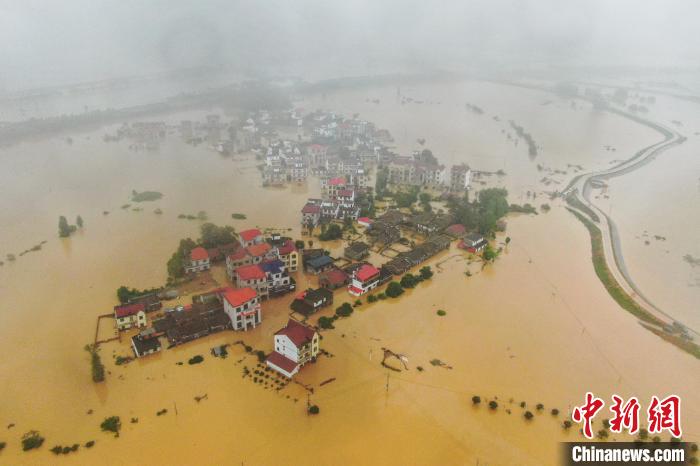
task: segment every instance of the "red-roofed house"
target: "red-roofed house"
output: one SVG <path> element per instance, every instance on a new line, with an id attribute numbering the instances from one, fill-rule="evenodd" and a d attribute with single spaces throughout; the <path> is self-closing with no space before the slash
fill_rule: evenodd
<path id="1" fill-rule="evenodd" d="M 248 287 L 239 289 L 225 288 L 219 292 L 224 306 L 224 312 L 229 316 L 233 330 L 247 330 L 249 326 L 256 327 L 261 321 L 261 307 L 257 293 L 254 289 Z"/>
<path id="2" fill-rule="evenodd" d="M 316 203 L 308 202 L 302 209 L 302 225 L 307 227 L 311 226 L 315 227 L 319 224 L 321 216 L 321 205 Z"/>
<path id="3" fill-rule="evenodd" d="M 320 340 L 318 333 L 314 330 L 290 318 L 287 325 L 275 333 L 274 338 L 274 350 L 268 357 L 266 362 L 269 367 L 289 378 L 296 374 L 301 367 L 309 361 L 314 361 L 320 350 L 319 340 Z"/>
<path id="4" fill-rule="evenodd" d="M 145 306 L 143 303 L 131 304 L 119 305 L 114 307 L 114 313 L 117 329 L 121 331 L 134 327 L 145 327 L 147 324 Z"/>
<path id="5" fill-rule="evenodd" d="M 333 290 L 337 289 L 346 285 L 350 282 L 350 278 L 347 273 L 340 269 L 336 268 L 323 272 L 319 276 L 319 286 L 325 288 Z"/>
<path id="6" fill-rule="evenodd" d="M 263 241 L 263 237 L 262 232 L 258 229 L 250 229 L 239 232 L 239 236 L 241 240 L 241 243 L 244 247 L 262 243 Z"/>
<path id="7" fill-rule="evenodd" d="M 466 230 L 465 226 L 461 224 L 455 224 L 451 225 L 445 229 L 445 233 L 455 238 L 463 236 L 465 234 Z"/>
<path id="8" fill-rule="evenodd" d="M 332 178 L 328 180 L 325 187 L 327 191 L 327 194 L 330 199 L 335 199 L 338 192 L 346 189 L 347 183 L 345 177 L 335 177 L 337 178 Z"/>
<path id="9" fill-rule="evenodd" d="M 252 263 L 252 258 L 244 247 L 239 247 L 232 254 L 227 255 L 226 260 L 226 266 L 228 275 L 231 280 L 235 279 L 234 278 L 234 273 L 235 269 L 244 265 L 248 265 Z"/>
<path id="10" fill-rule="evenodd" d="M 249 287 L 255 290 L 260 297 L 267 297 L 268 293 L 268 286 L 266 274 L 263 268 L 258 264 L 250 264 L 235 269 L 234 276 L 236 286 L 240 288 Z"/>
<path id="11" fill-rule="evenodd" d="M 294 241 L 288 238 L 278 249 L 278 253 L 279 259 L 283 261 L 287 270 L 290 272 L 295 272 L 298 270 L 299 260 L 299 254 L 296 248 Z"/>
<path id="12" fill-rule="evenodd" d="M 278 258 L 277 249 L 266 243 L 261 243 L 259 244 L 254 244 L 246 247 L 246 252 L 251 258 L 251 263 L 256 264 L 260 263 L 264 260 L 270 260 Z"/>
<path id="13" fill-rule="evenodd" d="M 357 223 L 362 226 L 366 227 L 370 227 L 372 225 L 373 221 L 368 217 L 361 217 L 357 219 Z"/>
<path id="14" fill-rule="evenodd" d="M 336 191 L 334 198 L 339 204 L 345 207 L 354 207 L 355 203 L 355 191 L 351 189 L 340 189 Z"/>
<path id="15" fill-rule="evenodd" d="M 210 269 L 210 259 L 209 254 L 205 248 L 201 247 L 196 247 L 190 251 L 190 261 L 188 265 L 185 265 L 185 272 L 190 273 L 197 272 Z"/>
<path id="16" fill-rule="evenodd" d="M 380 270 L 369 264 L 365 264 L 358 268 L 353 275 L 352 281 L 348 287 L 349 293 L 355 296 L 360 296 L 377 287 L 379 282 Z"/>

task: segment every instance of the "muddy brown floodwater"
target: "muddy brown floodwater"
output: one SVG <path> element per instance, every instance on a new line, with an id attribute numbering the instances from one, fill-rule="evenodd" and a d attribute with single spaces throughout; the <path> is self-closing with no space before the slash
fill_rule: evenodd
<path id="1" fill-rule="evenodd" d="M 263 325 L 245 334 L 225 332 L 118 367 L 112 356 L 130 354 L 126 340 L 103 345 L 101 352 L 109 373 L 105 384 L 94 385 L 90 379 L 88 355 L 81 348 L 93 338 L 96 316 L 112 309 L 117 286 L 155 287 L 165 280 L 165 263 L 181 237 L 197 235 L 199 222 L 177 219 L 177 214 L 206 211 L 212 221 L 236 226 L 285 227 L 298 237 L 298 213 L 306 197 L 318 195 L 318 182 L 276 190 L 262 188 L 253 156 L 225 158 L 202 147 L 194 148 L 171 136 L 157 152 L 131 152 L 125 143 L 102 143 L 103 130 L 73 136 L 73 146 L 58 138 L 0 149 L 3 223 L 0 232 L 1 254 L 17 253 L 47 239 L 44 247 L 0 268 L 0 425 L 16 424 L 12 429 L 0 430 L 0 441 L 9 442 L 0 459 L 9 464 L 240 464 L 253 465 L 309 463 L 410 464 L 557 464 L 558 442 L 579 438 L 577 431 L 563 432 L 559 423 L 589 390 L 606 399 L 613 393 L 641 398 L 675 393 L 683 397 L 683 429 L 688 440 L 700 435 L 700 385 L 697 360 L 642 328 L 610 298 L 592 270 L 588 232 L 555 200 L 550 214 L 508 217 L 508 234 L 513 240 L 495 264 L 482 269 L 454 248 L 431 260 L 436 276 L 396 300 L 367 304 L 323 334 L 322 347 L 334 355 L 304 368 L 297 379 L 316 388 L 310 398 L 322 411 L 315 417 L 306 416 L 307 390 L 293 383 L 276 393 L 241 377 L 244 365 L 252 369 L 256 359 L 234 345 L 227 360 L 210 357 L 209 348 L 241 339 L 258 349 L 271 350 L 271 336 L 287 319 L 290 296 L 263 303 Z M 463 160 L 482 170 L 504 169 L 509 175 L 487 183 L 509 187 L 515 202 L 524 202 L 527 189 L 541 194 L 557 187 L 541 185 L 537 163 L 565 171 L 568 163 L 596 168 L 655 140 L 654 133 L 619 117 L 597 113 L 582 105 L 577 110 L 542 93 L 476 82 L 447 86 L 438 83 L 401 91 L 437 104 L 400 105 L 394 88 L 339 92 L 301 102 L 301 106 L 330 108 L 348 114 L 356 112 L 392 131 L 402 152 L 416 147 L 419 136 L 446 163 Z M 530 161 L 523 141 L 517 146 L 501 132 L 510 118 L 524 126 L 543 147 L 537 160 Z M 83 217 L 87 226 L 68 240 L 56 239 L 56 221 L 60 215 Z M 392 372 L 380 367 L 381 346 L 408 355 L 410 371 Z M 144 211 L 123 210 L 132 189 L 162 191 L 163 199 L 139 205 Z M 18 443 L 22 433 L 36 428 L 48 439 L 41 450 L 23 454 Z M 120 415 L 124 426 L 119 439 L 98 431 L 101 420 L 110 415 Z M 47 449 L 96 439 L 95 446 L 57 459 Z M 524 420 L 519 402 L 546 407 L 531 423 Z M 470 404 L 472 395 L 500 402 L 496 412 Z M 484 108 L 486 115 L 475 116 L 464 109 L 466 100 Z M 206 112 L 163 117 L 170 121 L 203 116 Z M 190 367 L 186 359 L 204 354 L 204 363 Z M 297 273 L 300 286 L 316 282 Z M 345 291 L 338 291 L 335 301 L 351 300 Z M 233 212 L 247 214 L 248 220 L 231 220 Z M 451 369 L 430 365 L 432 359 L 444 361 Z M 617 147 L 616 154 L 601 149 L 607 143 Z M 548 413 L 552 407 L 562 412 L 556 419 Z M 380 98 L 380 104 L 367 103 L 365 98 Z"/>

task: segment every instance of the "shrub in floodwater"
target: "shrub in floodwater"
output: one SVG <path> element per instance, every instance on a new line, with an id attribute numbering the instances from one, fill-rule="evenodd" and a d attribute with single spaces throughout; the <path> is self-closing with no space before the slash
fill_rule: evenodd
<path id="1" fill-rule="evenodd" d="M 188 364 L 192 365 L 202 363 L 204 359 L 203 356 L 199 355 L 196 355 L 188 360 Z"/>
<path id="2" fill-rule="evenodd" d="M 246 345 L 245 344 L 244 349 L 247 353 L 251 353 L 253 350 L 252 346 Z"/>
<path id="3" fill-rule="evenodd" d="M 526 402 L 524 401 L 523 401 L 520 403 L 520 407 L 523 408 L 527 407 L 526 406 Z"/>
<path id="4" fill-rule="evenodd" d="M 395 298 L 401 295 L 404 291 L 402 286 L 400 282 L 395 281 L 391 281 L 393 282 L 390 282 L 386 289 L 386 296 L 393 298 Z"/>
<path id="5" fill-rule="evenodd" d="M 352 307 L 348 302 L 344 303 L 335 310 L 335 314 L 340 317 L 347 317 L 351 315 L 353 311 Z"/>
<path id="6" fill-rule="evenodd" d="M 57 445 L 57 446 L 52 447 L 50 451 L 56 455 L 61 454 L 63 449 L 61 446 Z"/>
<path id="7" fill-rule="evenodd" d="M 551 415 L 553 416 L 557 416 L 559 414 L 559 410 L 557 408 L 553 408 L 551 411 Z"/>
<path id="8" fill-rule="evenodd" d="M 536 406 L 536 408 L 539 412 L 540 411 L 544 409 L 544 405 L 542 403 L 538 403 Z"/>
<path id="9" fill-rule="evenodd" d="M 261 350 L 258 350 L 256 353 L 259 362 L 264 362 L 266 358 L 265 352 Z"/>
<path id="10" fill-rule="evenodd" d="M 121 428 L 120 416 L 110 416 L 112 417 L 105 418 L 103 422 L 102 422 L 100 426 L 102 431 L 109 432 L 114 432 L 115 436 L 119 436 L 119 432 Z"/>
<path id="11" fill-rule="evenodd" d="M 313 415 L 319 414 L 320 410 L 320 409 L 317 405 L 313 405 L 309 407 L 308 412 Z"/>
<path id="12" fill-rule="evenodd" d="M 528 410 L 529 411 L 525 411 L 524 415 L 525 419 L 530 420 L 534 417 L 533 413 L 532 412 Z"/>
<path id="13" fill-rule="evenodd" d="M 489 408 L 492 410 L 496 410 L 498 407 L 498 403 L 495 401 L 493 400 L 489 402 Z"/>
<path id="14" fill-rule="evenodd" d="M 472 397 L 472 402 L 475 406 L 476 405 L 480 404 L 481 400 L 480 396 L 476 395 Z"/>
<path id="15" fill-rule="evenodd" d="M 94 446 L 95 442 L 94 440 L 89 440 L 91 441 L 86 442 L 84 446 L 86 447 L 84 448 L 92 448 Z"/>
<path id="16" fill-rule="evenodd" d="M 447 314 L 446 311 L 445 311 L 441 309 L 442 310 L 438 310 L 437 313 L 438 316 L 445 316 Z"/>
<path id="17" fill-rule="evenodd" d="M 572 427 L 572 422 L 569 420 L 565 420 L 564 422 L 563 420 L 562 427 L 566 430 L 567 430 Z"/>
<path id="18" fill-rule="evenodd" d="M 324 316 L 323 316 L 319 318 L 318 322 L 319 326 L 323 329 L 333 329 L 334 327 L 332 318 Z"/>
<path id="19" fill-rule="evenodd" d="M 639 438 L 642 440 L 646 440 L 648 437 L 648 432 L 646 429 L 642 428 L 639 431 Z"/>
<path id="20" fill-rule="evenodd" d="M 603 429 L 600 429 L 597 433 L 597 437 L 600 439 L 604 439 L 608 437 L 609 434 L 607 430 Z"/>
<path id="21" fill-rule="evenodd" d="M 654 436 L 652 439 L 652 440 L 654 443 L 658 443 L 661 442 L 661 438 L 658 436 Z"/>
<path id="22" fill-rule="evenodd" d="M 29 431 L 23 435 L 21 442 L 23 451 L 26 451 L 39 448 L 43 443 L 45 439 L 40 435 L 38 431 Z"/>
<path id="23" fill-rule="evenodd" d="M 71 447 L 67 446 L 64 446 L 62 449 L 62 453 L 65 454 L 67 454 L 71 452 Z"/>
<path id="24" fill-rule="evenodd" d="M 165 414 L 167 414 L 168 410 L 166 409 L 163 409 L 159 410 L 156 414 L 157 416 L 161 416 Z"/>

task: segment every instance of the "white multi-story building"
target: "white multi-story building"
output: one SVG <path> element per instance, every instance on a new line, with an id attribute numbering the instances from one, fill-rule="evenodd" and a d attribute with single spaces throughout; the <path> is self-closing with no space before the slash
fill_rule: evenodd
<path id="1" fill-rule="evenodd" d="M 121 331 L 135 327 L 145 327 L 147 324 L 145 305 L 141 303 L 137 303 L 135 304 L 128 304 L 115 306 L 114 313 L 117 329 Z"/>
<path id="2" fill-rule="evenodd" d="M 469 166 L 465 164 L 461 164 L 452 166 L 450 172 L 450 189 L 453 191 L 462 191 L 468 189 L 471 181 L 471 170 Z"/>
<path id="3" fill-rule="evenodd" d="M 189 259 L 189 264 L 185 265 L 185 272 L 190 273 L 202 271 L 210 269 L 210 258 L 207 250 L 202 247 L 197 247 L 191 250 Z"/>
<path id="4" fill-rule="evenodd" d="M 353 274 L 351 283 L 348 286 L 348 292 L 355 296 L 360 296 L 370 291 L 378 286 L 380 275 L 380 270 L 370 264 L 366 264 L 362 266 Z"/>
<path id="5" fill-rule="evenodd" d="M 262 318 L 260 301 L 258 295 L 254 289 L 247 287 L 238 289 L 228 288 L 224 289 L 221 293 L 225 313 L 230 317 L 233 330 L 246 330 L 250 327 L 254 328 L 261 323 Z"/>
<path id="6" fill-rule="evenodd" d="M 304 364 L 316 358 L 320 350 L 319 335 L 316 331 L 290 318 L 287 325 L 275 333 L 274 338 L 274 351 L 267 357 L 266 362 L 269 367 L 289 378 L 293 377 Z"/>

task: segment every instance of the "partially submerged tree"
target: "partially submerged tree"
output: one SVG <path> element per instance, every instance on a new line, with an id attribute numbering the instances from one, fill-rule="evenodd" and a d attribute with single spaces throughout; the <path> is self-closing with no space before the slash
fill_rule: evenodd
<path id="1" fill-rule="evenodd" d="M 99 347 L 94 344 L 88 344 L 83 348 L 90 354 L 91 362 L 91 367 L 92 381 L 98 383 L 104 381 L 105 377 L 105 371 L 104 366 L 101 361 L 99 353 Z"/>
<path id="2" fill-rule="evenodd" d="M 114 433 L 117 438 L 119 436 L 119 432 L 121 428 L 121 422 L 119 416 L 112 416 L 104 419 L 100 426 L 102 431 Z"/>

